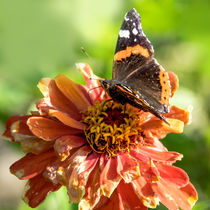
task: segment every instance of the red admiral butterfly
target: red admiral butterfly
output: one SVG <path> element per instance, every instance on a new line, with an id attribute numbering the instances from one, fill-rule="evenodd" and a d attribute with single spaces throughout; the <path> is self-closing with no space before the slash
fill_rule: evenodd
<path id="1" fill-rule="evenodd" d="M 128 103 L 133 106 L 143 110 L 148 111 L 167 123 L 168 123 L 165 117 L 160 113 L 168 113 L 169 99 L 171 92 L 170 82 L 167 74 L 161 65 L 158 63 L 154 57 L 154 51 L 150 42 L 144 34 L 141 25 L 141 20 L 139 15 L 135 9 L 131 9 L 125 16 L 119 33 L 114 59 L 112 80 L 100 80 L 101 85 L 114 101 L 118 101 L 122 104 Z"/>

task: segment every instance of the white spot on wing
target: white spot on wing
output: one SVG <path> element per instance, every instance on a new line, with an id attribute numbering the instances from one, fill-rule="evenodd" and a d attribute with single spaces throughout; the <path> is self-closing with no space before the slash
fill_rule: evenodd
<path id="1" fill-rule="evenodd" d="M 135 42 L 138 40 L 135 38 L 134 41 Z"/>
<path id="2" fill-rule="evenodd" d="M 130 37 L 130 33 L 129 30 L 120 30 L 119 32 L 119 36 L 122 38 L 129 38 Z"/>
<path id="3" fill-rule="evenodd" d="M 126 15 L 124 18 L 125 21 L 128 21 L 129 19 Z"/>
<path id="4" fill-rule="evenodd" d="M 132 32 L 135 36 L 136 35 L 138 34 L 138 30 L 135 28 L 133 28 Z"/>

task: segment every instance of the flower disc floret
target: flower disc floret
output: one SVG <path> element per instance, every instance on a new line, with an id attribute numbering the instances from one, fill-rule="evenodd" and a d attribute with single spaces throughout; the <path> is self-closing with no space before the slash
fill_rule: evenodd
<path id="1" fill-rule="evenodd" d="M 135 111 L 132 107 L 127 108 L 121 104 L 104 101 L 105 102 L 96 102 L 94 106 L 90 106 L 87 111 L 83 112 L 83 122 L 88 126 L 85 130 L 85 135 L 88 142 L 91 147 L 95 152 L 100 153 L 105 153 L 109 155 L 109 157 L 116 156 L 119 152 L 124 151 L 128 151 L 129 153 L 131 147 L 136 145 L 140 143 L 140 134 L 141 130 L 139 126 L 139 112 Z"/>

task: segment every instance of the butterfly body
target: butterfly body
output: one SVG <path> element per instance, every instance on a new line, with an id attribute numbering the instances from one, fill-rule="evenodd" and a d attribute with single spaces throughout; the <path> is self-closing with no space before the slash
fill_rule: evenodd
<path id="1" fill-rule="evenodd" d="M 135 9 L 131 9 L 125 16 L 119 33 L 114 58 L 112 80 L 100 80 L 101 85 L 108 93 L 112 99 L 122 104 L 126 104 L 127 103 L 142 110 L 150 112 L 162 120 L 167 121 L 165 117 L 161 113 L 168 113 L 169 101 L 171 90 L 170 83 L 167 72 L 163 68 L 156 60 L 154 57 L 154 51 L 152 45 L 144 34 L 141 25 L 141 20 L 139 15 Z"/>

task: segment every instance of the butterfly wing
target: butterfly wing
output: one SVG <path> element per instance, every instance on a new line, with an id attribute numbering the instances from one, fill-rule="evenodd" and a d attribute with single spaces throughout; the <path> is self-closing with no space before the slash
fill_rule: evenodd
<path id="1" fill-rule="evenodd" d="M 141 25 L 141 20 L 139 15 L 135 9 L 131 9 L 125 16 L 120 30 L 118 38 L 114 57 L 113 72 L 113 79 L 120 80 L 126 78 L 127 75 L 135 69 L 138 68 L 153 58 L 153 54 L 154 54 L 153 48 L 151 44 L 144 34 Z"/>
<path id="2" fill-rule="evenodd" d="M 144 34 L 141 25 L 141 20 L 139 15 L 134 8 L 132 9 L 126 14 L 119 33 L 116 49 L 114 57 L 113 74 L 113 80 L 125 86 L 131 90 L 136 97 L 144 101 L 146 106 L 155 111 L 160 113 L 164 113 L 168 111 L 167 108 L 169 104 L 169 97 L 171 93 L 170 84 L 168 76 L 164 69 L 157 62 L 153 57 L 154 53 L 153 48 L 151 44 Z"/>

